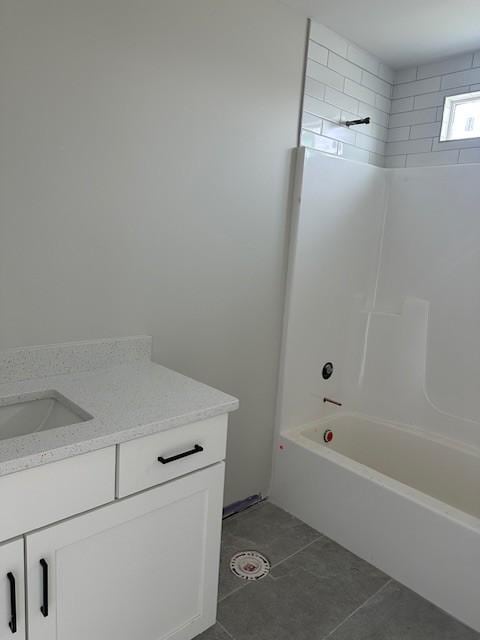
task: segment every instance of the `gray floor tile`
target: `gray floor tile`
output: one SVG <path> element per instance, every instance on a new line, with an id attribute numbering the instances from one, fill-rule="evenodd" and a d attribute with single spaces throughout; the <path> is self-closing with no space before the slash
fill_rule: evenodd
<path id="1" fill-rule="evenodd" d="M 387 587 L 380 592 L 341 626 L 330 636 L 329 640 L 480 640 L 480 634 L 468 628 L 413 592 L 393 581 Z"/>
<path id="2" fill-rule="evenodd" d="M 269 503 L 264 503 L 225 521 L 222 546 L 222 568 L 220 580 L 219 624 L 201 636 L 202 640 L 324 640 L 393 640 L 480 640 L 480 635 L 462 624 L 335 543 Z M 269 557 L 274 565 L 271 576 L 254 584 L 241 581 L 229 572 L 229 562 L 233 553 L 248 548 L 257 549 Z"/>
<path id="3" fill-rule="evenodd" d="M 217 624 L 195 638 L 195 640 L 231 640 L 231 636 L 230 636 L 220 627 L 221 626 Z"/>
<path id="4" fill-rule="evenodd" d="M 316 576 L 325 586 L 334 591 L 342 594 L 344 598 L 348 598 L 358 606 L 382 587 L 390 579 L 385 574 L 329 539 L 324 537 L 279 565 L 272 570 L 272 577 L 277 578 L 285 578 L 297 572 L 300 568 Z"/>
<path id="5" fill-rule="evenodd" d="M 230 534 L 238 537 L 247 538 L 259 544 L 268 543 L 273 539 L 284 534 L 293 527 L 303 524 L 300 520 L 268 502 L 264 502 L 242 513 L 227 519 L 224 522 L 224 531 Z"/>
<path id="6" fill-rule="evenodd" d="M 278 508 L 268 503 L 263 503 L 257 507 L 247 512 L 226 520 L 223 527 L 219 590 L 219 598 L 221 599 L 234 590 L 246 585 L 245 582 L 233 575 L 230 570 L 229 565 L 231 557 L 236 553 L 243 550 L 251 549 L 260 551 L 270 560 L 272 564 L 276 564 L 321 537 L 319 533 L 307 525 Z"/>
<path id="7" fill-rule="evenodd" d="M 224 627 L 238 640 L 321 640 L 368 598 L 384 585 L 389 578 L 328 539 L 321 539 L 275 568 L 271 576 L 257 583 L 252 583 L 223 600 L 219 605 L 218 618 Z"/>

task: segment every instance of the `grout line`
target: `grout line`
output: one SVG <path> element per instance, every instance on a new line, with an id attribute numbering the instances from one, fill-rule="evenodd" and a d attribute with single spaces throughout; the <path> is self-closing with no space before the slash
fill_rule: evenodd
<path id="1" fill-rule="evenodd" d="M 219 603 L 222 602 L 229 597 L 234 594 L 246 587 L 248 585 L 248 581 L 242 581 L 242 584 L 241 584 L 237 587 L 231 591 L 219 598 L 217 602 Z"/>
<path id="2" fill-rule="evenodd" d="M 226 627 L 217 620 L 217 624 L 227 635 L 227 636 L 233 640 L 235 640 L 234 636 L 232 635 Z"/>
<path id="3" fill-rule="evenodd" d="M 279 566 L 299 553 L 303 551 L 309 547 L 323 538 L 325 538 L 326 537 L 321 534 L 319 534 L 319 536 L 309 543 L 300 548 L 296 551 L 280 561 L 276 563 L 271 565 L 272 570 L 273 569 Z M 275 579 L 273 576 L 271 578 Z"/>
<path id="4" fill-rule="evenodd" d="M 380 593 L 391 583 L 394 581 L 391 577 L 387 582 L 383 585 L 362 604 L 353 611 L 341 622 L 325 636 L 324 636 L 322 640 L 326 640 L 329 638 L 339 629 L 360 610 L 365 606 Z"/>
<path id="5" fill-rule="evenodd" d="M 360 71 L 369 73 L 374 76 L 379 80 L 393 87 L 395 83 L 384 79 L 383 77 L 376 73 L 364 67 L 341 54 L 337 52 L 332 50 L 323 43 L 319 42 L 309 35 L 309 41 L 321 46 L 327 50 L 329 54 L 333 53 L 347 62 L 353 66 L 356 66 Z M 375 58 L 375 60 L 379 62 L 379 65 L 383 65 L 393 71 L 393 69 L 387 65 L 381 60 L 369 52 L 363 49 L 362 51 Z M 348 56 L 348 49 L 347 54 Z"/>

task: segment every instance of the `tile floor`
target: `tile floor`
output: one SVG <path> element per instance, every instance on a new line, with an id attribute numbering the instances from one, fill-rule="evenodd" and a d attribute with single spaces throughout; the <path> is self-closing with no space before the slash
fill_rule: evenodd
<path id="1" fill-rule="evenodd" d="M 449 640 L 480 640 L 480 635 L 462 624 L 381 572 L 292 516 L 271 504 L 265 502 L 224 521 L 223 529 L 217 625 L 199 636 L 199 640 Z M 272 563 L 271 575 L 258 582 L 245 582 L 230 573 L 229 560 L 234 553 L 245 549 L 255 549 L 265 554 Z"/>

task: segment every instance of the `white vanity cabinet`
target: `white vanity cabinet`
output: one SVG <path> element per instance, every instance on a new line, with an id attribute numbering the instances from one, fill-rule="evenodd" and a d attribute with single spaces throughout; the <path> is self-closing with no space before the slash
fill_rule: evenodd
<path id="1" fill-rule="evenodd" d="M 45 525 L 39 518 L 41 528 L 24 532 L 24 537 L 0 546 L 0 639 L 32 640 L 190 640 L 215 623 L 221 528 L 227 415 L 218 417 L 117 445 L 116 450 L 108 450 L 72 459 L 73 466 L 92 459 L 97 479 L 101 479 L 102 491 L 92 491 L 92 509 L 77 499 L 84 513 Z M 24 487 L 23 471 L 6 477 L 9 491 L 15 496 L 15 475 L 18 475 L 19 487 Z M 12 632 L 12 586 L 8 573 L 15 577 L 16 629 Z M 83 470 L 78 469 L 74 488 L 90 473 L 88 464 Z M 63 484 L 59 491 L 63 499 L 66 488 Z M 104 506 L 98 506 L 99 499 L 105 500 Z"/>
<path id="2" fill-rule="evenodd" d="M 25 600 L 24 577 L 24 543 L 22 538 L 0 545 L 0 640 L 6 640 L 12 638 L 19 640 L 25 640 L 26 636 L 25 623 Z"/>
<path id="3" fill-rule="evenodd" d="M 220 543 L 224 464 L 220 464 L 114 504 L 26 536 L 28 600 L 28 627 L 30 640 L 133 640 L 190 639 L 214 623 L 218 573 L 218 552 Z"/>

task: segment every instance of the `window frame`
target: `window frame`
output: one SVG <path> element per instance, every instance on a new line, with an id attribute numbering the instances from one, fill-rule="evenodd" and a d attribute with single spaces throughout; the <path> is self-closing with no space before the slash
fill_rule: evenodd
<path id="1" fill-rule="evenodd" d="M 450 137 L 454 122 L 455 114 L 457 106 L 472 102 L 480 102 L 480 91 L 470 91 L 470 92 L 446 96 L 444 99 L 439 142 L 450 142 L 480 139 L 480 135 L 476 136 L 467 136 L 459 138 Z"/>

